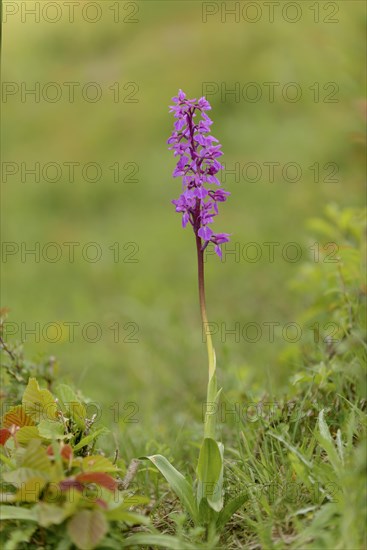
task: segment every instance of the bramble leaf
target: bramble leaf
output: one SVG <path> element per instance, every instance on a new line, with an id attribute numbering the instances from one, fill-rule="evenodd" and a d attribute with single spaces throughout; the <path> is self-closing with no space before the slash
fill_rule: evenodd
<path id="1" fill-rule="evenodd" d="M 118 485 L 116 480 L 109 475 L 105 473 L 101 472 L 86 472 L 76 476 L 76 481 L 82 483 L 94 483 L 103 487 L 111 491 L 114 491 Z"/>
<path id="2" fill-rule="evenodd" d="M 38 430 L 41 437 L 52 440 L 55 439 L 62 439 L 64 436 L 64 427 L 62 423 L 54 420 L 42 420 L 38 425 Z"/>
<path id="3" fill-rule="evenodd" d="M 38 422 L 43 419 L 55 419 L 57 412 L 57 406 L 54 398 L 49 390 L 45 389 L 40 389 L 37 380 L 34 378 L 30 378 L 27 386 L 24 392 L 22 400 L 22 405 L 26 412 L 34 421 Z"/>
<path id="4" fill-rule="evenodd" d="M 18 405 L 11 408 L 3 417 L 2 423 L 5 428 L 9 428 L 13 425 L 20 427 L 26 426 L 30 426 L 34 425 L 32 418 L 26 413 L 22 405 Z"/>
<path id="5" fill-rule="evenodd" d="M 22 445 L 26 445 L 27 444 L 33 439 L 39 439 L 40 435 L 37 427 L 35 426 L 22 426 L 15 434 L 15 438 L 18 444 Z"/>
<path id="6" fill-rule="evenodd" d="M 37 514 L 38 523 L 43 527 L 48 527 L 55 524 L 57 525 L 61 523 L 65 519 L 66 515 L 65 510 L 61 507 L 54 504 L 49 503 L 45 502 L 39 502 L 35 507 Z"/>
<path id="7" fill-rule="evenodd" d="M 67 528 L 70 537 L 73 543 L 81 550 L 91 550 L 96 547 L 106 534 L 108 529 L 108 523 L 103 513 L 98 510 L 81 510 L 69 520 Z"/>
<path id="8" fill-rule="evenodd" d="M 51 472 L 51 466 L 50 461 L 45 448 L 41 444 L 41 440 L 32 439 L 26 449 L 22 458 L 20 466 L 48 474 L 52 473 Z"/>

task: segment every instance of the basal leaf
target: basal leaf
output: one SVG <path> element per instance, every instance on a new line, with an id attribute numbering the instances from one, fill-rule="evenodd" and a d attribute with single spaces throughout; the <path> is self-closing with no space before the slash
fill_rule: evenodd
<path id="1" fill-rule="evenodd" d="M 217 521 L 217 527 L 219 531 L 224 528 L 227 523 L 231 518 L 236 511 L 250 498 L 248 492 L 245 492 L 235 497 L 228 502 L 226 504 L 219 514 Z"/>
<path id="2" fill-rule="evenodd" d="M 222 485 L 223 465 L 223 461 L 221 449 L 218 443 L 214 440 L 210 438 L 204 438 L 204 440 L 200 452 L 197 469 L 198 479 L 199 480 L 197 493 L 198 505 L 200 505 L 201 500 L 206 498 L 210 507 L 219 512 L 223 506 Z"/>
<path id="3" fill-rule="evenodd" d="M 191 486 L 182 474 L 176 470 L 164 456 L 160 455 L 150 455 L 152 456 L 142 457 L 151 461 L 158 469 L 165 478 L 174 492 L 175 492 L 182 504 L 195 522 L 198 520 L 198 511 L 193 494 L 193 490 Z"/>
<path id="4" fill-rule="evenodd" d="M 217 387 L 217 381 L 215 371 L 208 383 L 207 390 L 207 398 L 205 414 L 204 421 L 204 425 L 205 437 L 207 437 L 215 439 L 215 435 L 217 419 L 217 414 L 219 398 L 221 393 L 221 388 L 218 392 Z"/>

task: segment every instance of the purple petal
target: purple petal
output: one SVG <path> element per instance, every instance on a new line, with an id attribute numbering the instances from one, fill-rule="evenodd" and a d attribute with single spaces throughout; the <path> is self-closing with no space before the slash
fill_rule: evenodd
<path id="1" fill-rule="evenodd" d="M 215 251 L 218 256 L 222 259 L 222 251 L 220 246 L 216 245 L 215 247 Z"/>
<path id="2" fill-rule="evenodd" d="M 209 241 L 211 237 L 213 232 L 212 231 L 208 226 L 204 226 L 199 229 L 198 234 L 200 237 L 206 241 Z"/>

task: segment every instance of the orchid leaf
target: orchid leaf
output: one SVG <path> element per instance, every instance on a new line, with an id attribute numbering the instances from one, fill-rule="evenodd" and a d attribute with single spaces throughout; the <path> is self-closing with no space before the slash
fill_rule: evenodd
<path id="1" fill-rule="evenodd" d="M 184 507 L 190 515 L 195 523 L 198 519 L 198 509 L 194 497 L 192 487 L 182 474 L 170 464 L 170 463 L 163 455 L 150 455 L 152 456 L 143 457 L 141 458 L 150 460 L 158 469 L 165 478 L 174 492 L 178 497 Z"/>

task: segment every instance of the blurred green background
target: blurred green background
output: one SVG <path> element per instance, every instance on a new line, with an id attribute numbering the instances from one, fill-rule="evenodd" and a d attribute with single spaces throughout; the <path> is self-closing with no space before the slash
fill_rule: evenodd
<path id="1" fill-rule="evenodd" d="M 281 389 L 291 371 L 277 360 L 286 343 L 278 329 L 274 342 L 270 342 L 263 322 L 288 323 L 297 320 L 303 305 L 295 299 L 289 286 L 301 263 L 285 261 L 280 252 L 286 242 L 300 243 L 303 259 L 310 257 L 313 241 L 305 225 L 308 218 L 321 215 L 327 203 L 334 202 L 343 206 L 359 206 L 363 201 L 364 50 L 365 2 L 349 1 L 328 3 L 337 8 L 333 24 L 326 21 L 332 11 L 319 1 L 320 21 L 315 23 L 314 2 L 297 2 L 303 13 L 299 21 L 291 24 L 277 10 L 272 24 L 262 4 L 262 17 L 255 23 L 227 16 L 222 23 L 220 11 L 203 22 L 201 1 L 99 2 L 103 16 L 94 24 L 82 18 L 83 1 L 75 9 L 75 22 L 69 22 L 66 8 L 60 21 L 51 24 L 52 10 L 37 23 L 33 16 L 9 15 L 3 26 L 3 83 L 16 83 L 20 91 L 3 99 L 3 162 L 18 163 L 19 171 L 3 182 L 3 241 L 28 248 L 56 241 L 63 249 L 62 259 L 54 263 L 28 256 L 23 262 L 20 252 L 6 258 L 3 269 L 3 305 L 10 309 L 8 321 L 20 327 L 15 337 L 22 339 L 21 322 L 26 329 L 51 323 L 79 323 L 73 343 L 67 329 L 56 344 L 30 334 L 25 338 L 27 355 L 54 354 L 60 362 L 60 375 L 67 375 L 106 410 L 115 403 L 138 402 L 140 423 L 126 426 L 130 433 L 143 428 L 157 437 L 173 422 L 185 418 L 201 419 L 199 403 L 205 398 L 206 350 L 202 342 L 197 294 L 195 243 L 191 230 L 182 230 L 181 221 L 170 202 L 180 194 L 180 181 L 171 179 L 175 161 L 165 144 L 174 123 L 167 106 L 180 87 L 191 97 L 200 97 L 205 81 L 229 88 L 255 81 L 264 93 L 258 102 L 219 93 L 207 96 L 212 105 L 213 132 L 222 144 L 227 167 L 255 162 L 262 166 L 262 176 L 256 183 L 227 174 L 225 186 L 232 194 L 215 221 L 215 230 L 232 233 L 232 247 L 256 241 L 262 247 L 263 259 L 253 263 L 229 254 L 223 262 L 210 255 L 206 265 L 208 313 L 210 320 L 229 329 L 255 321 L 264 329 L 257 343 L 214 335 L 221 380 L 227 391 L 250 388 Z M 41 167 L 52 161 L 63 167 L 59 181 L 35 181 L 31 174 L 22 182 L 22 162 L 28 169 L 38 162 Z M 22 102 L 21 87 L 33 88 L 38 81 L 42 91 L 49 82 L 56 83 L 63 91 L 60 101 L 52 102 L 27 96 Z M 71 182 L 64 162 L 99 163 L 102 179 L 93 183 L 84 179 L 80 166 L 75 169 L 75 182 Z M 87 82 L 99 83 L 103 97 L 95 103 L 84 100 L 80 91 Z M 93 264 L 82 258 L 81 248 L 92 241 L 102 248 L 102 258 Z M 300 181 L 292 183 L 283 179 L 281 169 L 288 162 L 298 163 L 302 170 Z M 93 344 L 82 337 L 81 327 L 90 322 L 101 325 L 102 337 Z M 299 101 L 289 102 L 281 93 L 288 82 L 298 82 L 303 94 Z M 264 162 L 280 162 L 273 184 L 269 182 Z M 263 242 L 279 242 L 274 262 L 270 263 Z M 137 182 L 121 181 L 131 170 L 125 163 L 138 164 Z M 78 242 L 74 262 L 70 262 L 63 242 Z M 337 163 L 336 183 L 328 181 L 325 163 Z M 270 103 L 263 82 L 280 82 Z M 70 103 L 65 82 L 76 82 L 75 101 Z M 337 83 L 336 102 L 324 102 L 335 87 L 323 88 L 329 82 Z M 116 103 L 110 87 L 119 82 L 121 100 Z M 120 243 L 120 262 L 114 262 L 112 243 Z M 110 166 L 120 162 L 120 182 L 116 182 Z M 126 102 L 126 95 L 138 87 L 135 104 Z M 319 183 L 310 168 L 316 162 L 321 167 Z M 133 326 L 138 343 L 126 342 Z M 119 342 L 110 327 L 120 325 Z M 315 101 L 315 82 L 321 91 L 319 101 Z M 121 10 L 118 23 L 114 21 L 118 3 Z M 135 263 L 125 261 L 133 250 Z"/>

